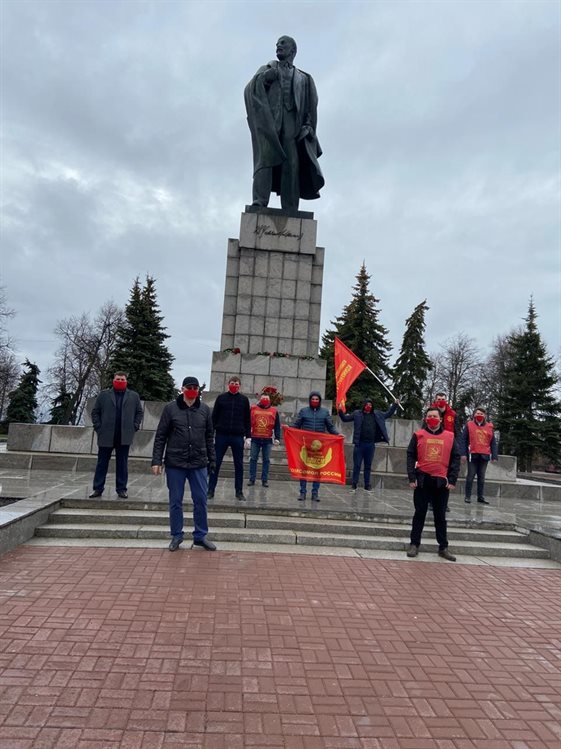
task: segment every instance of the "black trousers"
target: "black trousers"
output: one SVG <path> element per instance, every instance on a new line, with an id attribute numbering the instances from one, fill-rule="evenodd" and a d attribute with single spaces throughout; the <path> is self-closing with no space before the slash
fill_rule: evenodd
<path id="1" fill-rule="evenodd" d="M 413 497 L 415 509 L 413 520 L 410 540 L 413 545 L 420 546 L 422 533 L 425 522 L 429 501 L 431 501 L 432 505 L 436 537 L 440 551 L 448 547 L 446 515 L 446 508 L 448 500 L 449 490 L 439 485 L 444 480 L 425 475 L 423 479 L 423 485 L 415 488 Z"/>
<path id="2" fill-rule="evenodd" d="M 112 451 L 115 450 L 116 462 L 116 492 L 127 491 L 128 475 L 128 458 L 130 445 L 121 445 L 113 447 L 98 447 L 98 456 L 93 483 L 93 489 L 103 493 L 107 474 Z"/>

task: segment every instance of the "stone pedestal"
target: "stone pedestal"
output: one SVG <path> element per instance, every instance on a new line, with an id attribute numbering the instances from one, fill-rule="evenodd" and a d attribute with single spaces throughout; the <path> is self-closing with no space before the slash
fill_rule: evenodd
<path id="1" fill-rule="evenodd" d="M 229 240 L 220 352 L 213 353 L 209 396 L 225 391 L 229 376 L 236 374 L 242 379 L 242 391 L 249 395 L 256 393 L 265 385 L 275 385 L 285 396 L 285 412 L 289 401 L 292 409 L 307 405 L 309 392 L 317 388 L 324 395 L 326 363 L 318 357 L 324 256 L 324 249 L 316 246 L 317 224 L 311 213 L 301 213 L 294 218 L 277 209 L 247 207 L 241 217 L 240 238 Z"/>

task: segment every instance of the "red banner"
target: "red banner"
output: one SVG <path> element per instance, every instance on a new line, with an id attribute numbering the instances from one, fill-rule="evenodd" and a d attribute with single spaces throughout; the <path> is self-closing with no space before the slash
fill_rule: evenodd
<path id="1" fill-rule="evenodd" d="M 344 436 L 340 435 L 302 430 L 283 425 L 284 439 L 290 474 L 294 478 L 320 482 L 345 484 L 346 472 L 344 450 Z"/>
<path id="2" fill-rule="evenodd" d="M 336 336 L 334 342 L 335 377 L 336 387 L 336 406 L 346 412 L 345 404 L 346 396 L 348 390 L 356 379 L 366 369 L 366 364 L 361 360 Z"/>

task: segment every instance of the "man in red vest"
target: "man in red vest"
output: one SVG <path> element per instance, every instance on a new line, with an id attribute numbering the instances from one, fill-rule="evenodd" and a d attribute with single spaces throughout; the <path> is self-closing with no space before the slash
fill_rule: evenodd
<path id="1" fill-rule="evenodd" d="M 270 395 L 261 394 L 259 402 L 251 407 L 250 412 L 251 434 L 251 447 L 249 469 L 249 479 L 248 486 L 255 486 L 258 456 L 261 450 L 263 459 L 261 478 L 263 487 L 268 487 L 268 478 L 270 462 L 270 455 L 273 443 L 273 433 L 275 446 L 280 444 L 280 419 L 276 408 L 271 405 Z"/>
<path id="2" fill-rule="evenodd" d="M 474 410 L 473 418 L 465 426 L 460 439 L 460 449 L 462 457 L 462 461 L 469 460 L 465 486 L 465 503 L 471 503 L 471 492 L 475 476 L 477 476 L 477 502 L 483 504 L 490 504 L 484 497 L 484 489 L 485 475 L 489 461 L 495 462 L 498 458 L 498 451 L 493 424 L 487 421 L 486 409 L 479 407 Z"/>
<path id="3" fill-rule="evenodd" d="M 459 474 L 460 462 L 460 453 L 452 432 L 443 428 L 441 415 L 438 408 L 429 407 L 426 412 L 422 428 L 414 433 L 407 449 L 407 469 L 410 487 L 414 489 L 413 495 L 415 510 L 410 538 L 411 544 L 407 552 L 407 557 L 415 557 L 418 553 L 429 502 L 432 502 L 435 530 L 439 548 L 438 555 L 449 561 L 456 561 L 456 557 L 449 552 L 447 535 L 446 508 L 450 489 L 454 489 Z"/>
<path id="4" fill-rule="evenodd" d="M 431 408 L 437 408 L 441 416 L 443 424 L 442 425 L 444 429 L 455 434 L 456 420 L 456 411 L 450 407 L 447 401 L 446 394 L 442 392 L 436 394 L 434 402 L 431 404 Z"/>

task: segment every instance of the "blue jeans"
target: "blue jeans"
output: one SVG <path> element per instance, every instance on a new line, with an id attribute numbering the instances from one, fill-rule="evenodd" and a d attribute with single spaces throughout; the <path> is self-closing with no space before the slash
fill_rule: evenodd
<path id="1" fill-rule="evenodd" d="M 262 452 L 262 462 L 263 460 L 261 478 L 262 482 L 266 482 L 268 479 L 270 463 L 270 456 L 272 448 L 272 444 L 271 440 L 265 439 L 251 439 L 251 446 L 249 468 L 249 480 L 254 482 L 256 479 L 258 457 L 260 452 Z"/>
<path id="2" fill-rule="evenodd" d="M 110 460 L 113 450 L 115 450 L 116 468 L 116 492 L 122 492 L 127 490 L 128 476 L 128 456 L 130 447 L 128 444 L 115 447 L 98 447 L 98 455 L 92 488 L 96 491 L 103 492 L 104 488 Z"/>
<path id="3" fill-rule="evenodd" d="M 353 485 L 357 485 L 359 481 L 361 466 L 364 461 L 364 484 L 365 488 L 369 488 L 371 485 L 371 470 L 375 449 L 375 443 L 361 442 L 358 444 L 354 445 L 353 454 L 353 466 L 352 481 Z"/>
<path id="4" fill-rule="evenodd" d="M 315 480 L 312 484 L 312 496 L 317 496 L 319 492 L 320 482 L 315 482 Z M 300 480 L 300 494 L 306 494 L 308 481 L 304 480 Z"/>
<path id="5" fill-rule="evenodd" d="M 235 493 L 243 491 L 243 451 L 244 439 L 243 435 L 227 435 L 216 433 L 215 438 L 216 466 L 216 472 L 210 475 L 208 490 L 213 493 L 215 490 L 222 461 L 229 446 L 231 449 L 234 463 L 235 479 Z"/>
<path id="6" fill-rule="evenodd" d="M 170 534 L 174 538 L 183 538 L 183 523 L 184 519 L 183 512 L 183 502 L 186 479 L 189 483 L 193 505 L 193 520 L 194 524 L 193 539 L 198 541 L 208 534 L 207 507 L 207 499 L 208 477 L 207 468 L 189 469 L 166 467 L 166 475 L 169 497 Z"/>
<path id="7" fill-rule="evenodd" d="M 465 497 L 470 498 L 474 479 L 477 475 L 477 498 L 483 500 L 484 496 L 485 475 L 489 461 L 484 459 L 483 455 L 477 454 L 472 454 L 469 462 L 468 467 L 465 485 Z"/>

